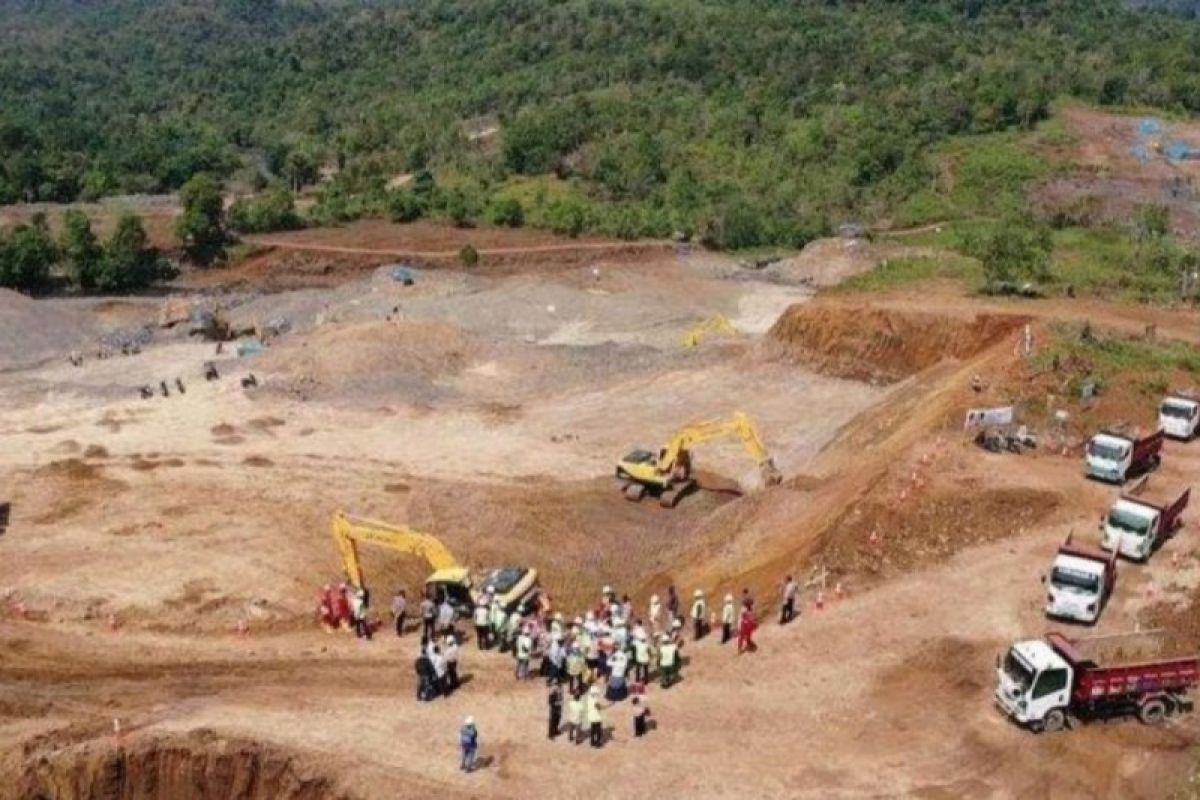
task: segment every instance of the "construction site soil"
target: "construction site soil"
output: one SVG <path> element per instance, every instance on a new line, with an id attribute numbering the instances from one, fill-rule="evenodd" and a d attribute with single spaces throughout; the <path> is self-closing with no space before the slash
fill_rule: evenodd
<path id="1" fill-rule="evenodd" d="M 0 297 L 43 340 L 36 359 L 14 347 L 0 382 L 0 486 L 12 512 L 0 549 L 0 797 L 41 798 L 601 798 L 682 793 L 698 797 L 1169 797 L 1192 774 L 1200 725 L 1188 715 L 1155 729 L 1119 722 L 1039 738 L 1004 721 L 992 707 L 993 659 L 1012 640 L 1049 629 L 1082 632 L 1043 619 L 1041 575 L 1068 532 L 1087 539 L 1115 490 L 1081 478 L 1077 442 L 1094 423 L 1152 419 L 1154 398 L 1118 374 L 1087 408 L 1060 390 L 1077 379 L 1069 364 L 1052 371 L 1036 355 L 1086 318 L 1101 335 L 1130 336 L 1156 320 L 1160 336 L 1199 341 L 1196 313 L 1059 301 L 984 301 L 941 286 L 872 297 L 813 296 L 818 269 L 800 257 L 783 273 L 744 268 L 717 255 L 648 249 L 640 254 L 500 270 L 420 269 L 412 286 L 394 282 L 378 256 L 320 286 L 290 289 L 235 267 L 221 292 L 180 289 L 175 299 L 42 300 Z M 739 657 L 712 638 L 686 645 L 682 684 L 648 691 L 658 728 L 635 744 L 628 703 L 608 708 L 609 741 L 600 751 L 546 740 L 543 689 L 513 681 L 511 659 L 464 648 L 465 685 L 447 700 L 414 702 L 415 632 L 397 639 L 384 612 L 393 589 L 417 590 L 429 569 L 421 560 L 364 544 L 361 556 L 380 629 L 371 643 L 321 631 L 313 622 L 316 591 L 342 572 L 328 527 L 338 509 L 428 530 L 468 566 L 536 565 L 556 607 L 571 615 L 591 606 L 606 583 L 644 607 L 654 592 L 754 593 L 764 618 L 757 652 Z M 671 509 L 623 500 L 612 474 L 615 462 L 634 447 L 656 448 L 684 423 L 741 412 L 753 418 L 785 480 L 765 488 L 737 440 L 696 447 L 700 488 Z M 1163 623 L 1200 648 L 1193 617 L 1200 592 L 1200 550 L 1189 523 L 1147 566 L 1122 565 L 1120 583 L 1096 633 Z M 1044 443 L 1020 454 L 984 452 L 961 427 L 966 409 L 1013 402 Z M 188 335 L 189 323 L 160 328 L 160 311 L 179 300 L 270 335 L 222 346 Z M 1171 442 L 1155 481 L 1190 484 L 1200 472 L 1198 446 Z M 470 775 L 457 769 L 456 728 L 466 714 L 479 721 L 483 769 Z M 150 330 L 137 354 L 96 358 L 99 337 L 125 330 Z M 786 574 L 802 579 L 800 618 L 786 627 L 772 621 Z M 684 333 L 720 312 L 739 330 L 684 347 Z M 1052 429 L 1058 407 L 1070 410 L 1069 423 Z M 1027 323 L 1036 354 L 1022 355 Z"/>

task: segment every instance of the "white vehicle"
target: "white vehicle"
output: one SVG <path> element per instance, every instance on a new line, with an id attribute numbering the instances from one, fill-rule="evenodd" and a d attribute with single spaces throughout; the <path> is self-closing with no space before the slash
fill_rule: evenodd
<path id="1" fill-rule="evenodd" d="M 1159 411 L 1159 425 L 1167 435 L 1173 438 L 1187 441 L 1195 437 L 1200 420 L 1200 401 L 1178 395 L 1168 395 L 1162 402 Z"/>
<path id="2" fill-rule="evenodd" d="M 1133 714 L 1146 724 L 1159 724 L 1172 714 L 1193 709 L 1188 693 L 1200 680 L 1200 657 L 1142 653 L 1138 645 L 1157 635 L 1156 631 L 1072 640 L 1058 633 L 1048 633 L 1044 638 L 1015 642 L 1003 657 L 996 658 L 997 687 L 994 694 L 995 704 L 1011 719 L 1038 732 L 1063 730 L 1069 719 L 1087 720 Z"/>
<path id="3" fill-rule="evenodd" d="M 1072 546 L 1069 536 L 1067 541 L 1060 547 L 1049 572 L 1043 579 L 1047 586 L 1047 601 L 1044 612 L 1049 616 L 1093 624 L 1099 617 L 1114 587 L 1117 573 L 1115 552 L 1110 556 L 1090 549 Z"/>
<path id="4" fill-rule="evenodd" d="M 1175 500 L 1167 502 L 1156 502 L 1149 499 L 1124 495 L 1117 499 L 1102 522 L 1101 546 L 1107 550 L 1118 552 L 1125 557 L 1140 561 L 1146 561 L 1160 544 L 1174 534 L 1182 524 L 1182 512 L 1187 507 L 1190 497 L 1190 488 L 1181 492 Z"/>
<path id="5" fill-rule="evenodd" d="M 1148 472 L 1159 465 L 1164 433 L 1159 430 L 1142 438 L 1111 432 L 1101 432 L 1092 437 L 1086 449 L 1086 474 L 1091 477 L 1112 483 L 1124 483 L 1128 478 Z"/>

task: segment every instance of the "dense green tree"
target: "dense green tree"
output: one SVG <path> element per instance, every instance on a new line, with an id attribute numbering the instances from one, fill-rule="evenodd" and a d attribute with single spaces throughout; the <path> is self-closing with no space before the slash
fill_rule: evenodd
<path id="1" fill-rule="evenodd" d="M 44 289 L 49 285 L 51 268 L 57 257 L 56 249 L 44 224 L 23 224 L 17 226 L 5 236 L 0 231 L 0 287 L 36 292 Z"/>
<path id="2" fill-rule="evenodd" d="M 284 187 L 276 187 L 255 198 L 240 198 L 231 205 L 227 214 L 227 222 L 229 228 L 240 233 L 257 233 L 297 229 L 303 227 L 303 222 L 296 210 L 293 194 Z"/>
<path id="3" fill-rule="evenodd" d="M 176 233 L 182 242 L 189 257 L 199 265 L 208 265 L 223 258 L 228 239 L 225 228 L 223 201 L 220 184 L 208 173 L 199 173 L 186 182 L 179 193 L 182 213 L 176 224 Z"/>
<path id="4" fill-rule="evenodd" d="M 1022 280 L 1043 280 L 1047 279 L 1052 247 L 1051 235 L 1048 228 L 1023 219 L 1007 219 L 993 231 L 982 235 L 966 237 L 963 243 L 964 250 L 979 259 L 987 282 L 991 286 Z"/>
<path id="5" fill-rule="evenodd" d="M 487 211 L 487 218 L 490 223 L 497 226 L 518 227 L 524 225 L 524 209 L 520 201 L 515 198 L 510 197 L 506 198 L 496 198 L 489 205 Z"/>
<path id="6" fill-rule="evenodd" d="M 163 277 L 167 277 L 169 270 L 156 248 L 151 246 L 140 218 L 136 214 L 128 213 L 120 217 L 111 236 L 105 243 L 95 278 L 95 288 L 104 291 L 123 291 L 144 287 Z"/>
<path id="7" fill-rule="evenodd" d="M 80 289 L 89 290 L 96 287 L 97 276 L 103 256 L 103 251 L 92 229 L 90 220 L 81 210 L 69 209 L 64 216 L 59 246 L 60 253 L 64 259 L 73 283 Z"/>

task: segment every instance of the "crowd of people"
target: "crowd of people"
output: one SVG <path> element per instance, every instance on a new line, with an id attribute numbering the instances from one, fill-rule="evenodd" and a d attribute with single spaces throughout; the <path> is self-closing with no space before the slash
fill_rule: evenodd
<path id="1" fill-rule="evenodd" d="M 646 689 L 653 679 L 665 690 L 681 681 L 686 628 L 690 628 L 692 642 L 706 638 L 719 619 L 721 646 L 736 640 L 737 654 L 755 652 L 758 622 L 750 589 L 743 589 L 740 599 L 726 593 L 718 610 L 710 609 L 704 591 L 695 589 L 686 608 L 674 586 L 669 586 L 664 599 L 653 595 L 641 614 L 628 595 L 619 596 L 606 585 L 595 605 L 570 619 L 553 609 L 546 594 L 508 609 L 489 585 L 470 609 L 455 608 L 449 596 L 431 589 L 423 594 L 414 615 L 420 630 L 420 647 L 415 663 L 418 700 L 427 701 L 453 694 L 462 683 L 459 673 L 460 650 L 466 637 L 458 627 L 460 615 L 470 621 L 478 650 L 493 650 L 511 656 L 515 680 L 543 679 L 548 687 L 548 738 L 554 740 L 565 734 L 567 742 L 602 747 L 606 739 L 605 710 L 630 700 L 634 737 L 644 736 L 652 726 Z M 350 628 L 365 642 L 374 632 L 368 616 L 369 596 L 365 588 L 344 584 L 324 587 L 319 599 L 319 617 L 327 629 Z M 789 575 L 780 590 L 780 625 L 796 618 L 799 584 Z M 409 601 L 404 589 L 394 594 L 390 608 L 397 636 L 408 635 Z M 473 770 L 479 732 L 470 718 L 460 732 L 464 770 Z"/>

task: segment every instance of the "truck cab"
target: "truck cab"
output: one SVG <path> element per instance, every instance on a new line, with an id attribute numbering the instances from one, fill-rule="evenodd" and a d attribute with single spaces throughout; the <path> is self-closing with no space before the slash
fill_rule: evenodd
<path id="1" fill-rule="evenodd" d="M 1027 640 L 1014 643 L 997 663 L 997 687 L 995 693 L 995 701 L 1005 714 L 1020 724 L 1043 730 L 1058 730 L 1065 726 L 1067 709 L 1074 677 L 1072 666 L 1044 640 Z"/>
<path id="2" fill-rule="evenodd" d="M 1162 401 L 1159 411 L 1159 425 L 1169 437 L 1186 441 L 1195 437 L 1200 420 L 1200 401 L 1177 395 L 1169 395 Z"/>
<path id="3" fill-rule="evenodd" d="M 1116 567 L 1112 557 L 1070 546 L 1069 542 L 1059 550 L 1045 579 L 1048 594 L 1045 612 L 1048 616 L 1091 624 L 1098 620 L 1115 583 Z"/>
<path id="4" fill-rule="evenodd" d="M 1099 433 L 1090 440 L 1086 453 L 1086 469 L 1089 476 L 1111 482 L 1122 482 L 1132 462 L 1133 443 L 1127 438 L 1105 433 Z"/>
<path id="5" fill-rule="evenodd" d="M 1132 499 L 1122 497 L 1117 500 L 1110 509 L 1103 522 L 1101 545 L 1106 550 L 1115 551 L 1128 558 L 1141 561 L 1147 560 L 1151 554 L 1159 534 L 1160 510 Z"/>

